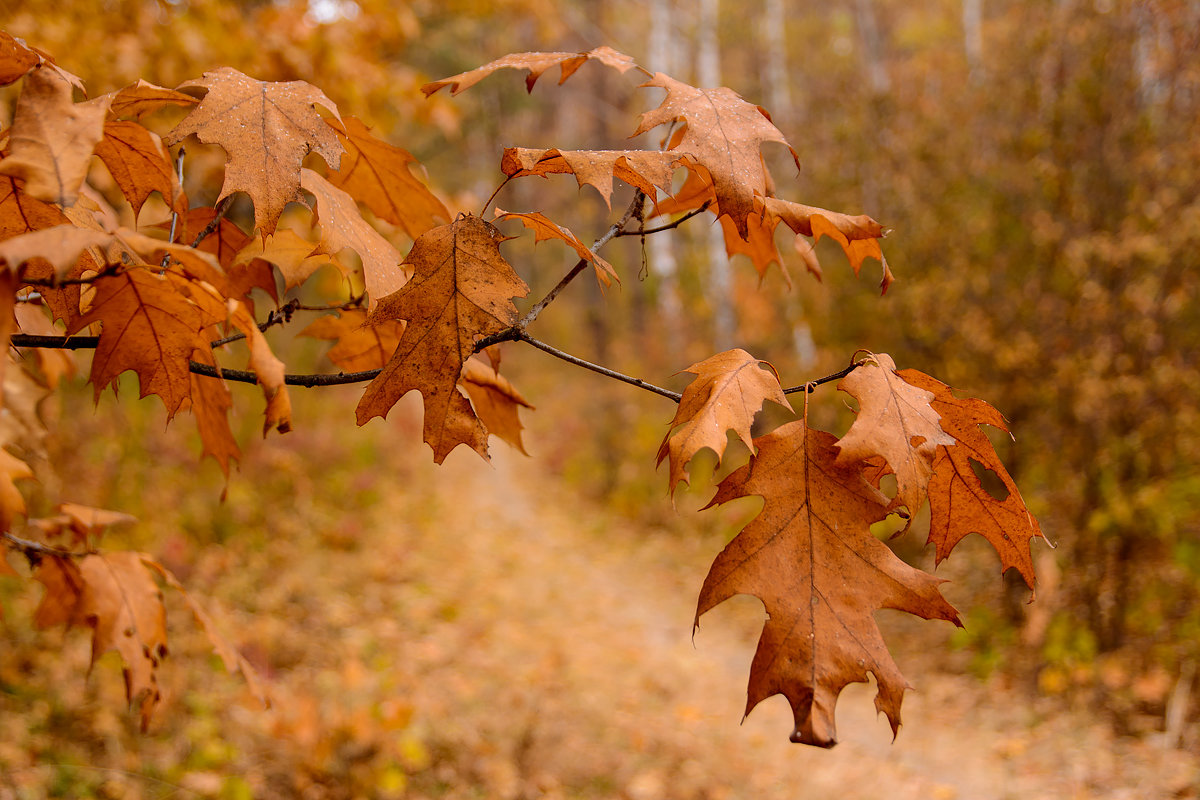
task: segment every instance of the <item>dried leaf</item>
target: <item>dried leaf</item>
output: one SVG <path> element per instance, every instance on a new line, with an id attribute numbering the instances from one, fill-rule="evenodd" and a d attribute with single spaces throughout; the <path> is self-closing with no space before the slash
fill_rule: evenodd
<path id="1" fill-rule="evenodd" d="M 50 69 L 38 66 L 27 76 L 17 103 L 10 135 L 10 155 L 0 162 L 0 173 L 25 180 L 23 192 L 34 198 L 68 207 L 75 202 L 86 175 L 93 149 L 103 136 L 104 119 L 107 113 L 107 101 L 73 102 L 71 84 Z"/>
<path id="2" fill-rule="evenodd" d="M 265 82 L 255 80 L 229 67 L 204 74 L 203 78 L 185 83 L 180 88 L 206 88 L 208 92 L 200 103 L 165 139 L 171 147 L 194 133 L 202 142 L 221 145 L 229 157 L 220 199 L 238 191 L 246 192 L 254 202 L 256 227 L 266 234 L 274 232 L 280 215 L 287 203 L 300 200 L 301 164 L 307 153 L 316 152 L 334 169 L 338 167 L 343 150 L 333 129 L 328 126 L 315 108 L 318 103 L 338 117 L 336 105 L 318 89 L 303 81 Z"/>
<path id="3" fill-rule="evenodd" d="M 103 162 L 132 208 L 136 216 L 151 193 L 158 190 L 168 207 L 179 213 L 186 211 L 187 200 L 180 186 L 172 162 L 159 136 L 133 121 L 109 121 L 104 124 L 104 135 L 95 148 L 95 153 Z"/>
<path id="4" fill-rule="evenodd" d="M 761 154 L 761 146 L 767 142 L 778 142 L 786 145 L 799 166 L 796 154 L 762 108 L 749 103 L 728 88 L 699 89 L 676 80 L 662 73 L 657 74 L 642 87 L 660 87 L 668 93 L 659 108 L 643 113 L 634 137 L 664 123 L 682 122 L 687 125 L 678 143 L 670 151 L 679 155 L 688 154 L 711 175 L 721 215 L 728 215 L 743 239 L 747 236 L 747 219 L 754 210 L 755 196 L 765 196 L 768 192 L 768 178 Z"/>
<path id="5" fill-rule="evenodd" d="M 274 354 L 251 314 L 242 303 L 232 299 L 227 302 L 230 318 L 237 329 L 246 335 L 250 351 L 250 367 L 254 371 L 267 403 L 263 433 L 264 437 L 273 428 L 284 434 L 291 429 L 291 405 L 285 382 L 285 366 Z"/>
<path id="6" fill-rule="evenodd" d="M 348 115 L 342 125 L 331 119 L 325 120 L 338 134 L 345 151 L 339 169 L 330 171 L 328 181 L 366 205 L 377 217 L 400 227 L 413 239 L 443 221 L 449 222 L 451 215 L 442 202 L 410 170 L 409 165 L 417 162 L 406 150 L 391 145 L 371 135 L 368 127 L 357 118 Z"/>
<path id="7" fill-rule="evenodd" d="M 715 355 L 684 370 L 697 376 L 684 390 L 679 406 L 659 449 L 657 459 L 658 464 L 669 457 L 669 490 L 673 494 L 679 481 L 691 484 L 687 464 L 705 446 L 715 453 L 719 463 L 725 451 L 729 432 L 733 431 L 748 448 L 753 449 L 751 430 L 754 418 L 768 399 L 790 409 L 773 366 L 740 349 L 734 349 Z"/>
<path id="8" fill-rule="evenodd" d="M 614 177 L 641 190 L 650 198 L 655 198 L 658 189 L 670 193 L 672 174 L 680 161 L 680 155 L 667 152 L 634 150 L 612 151 L 582 151 L 509 147 L 505 149 L 501 164 L 502 171 L 510 178 L 556 174 L 574 174 L 579 186 L 591 185 L 599 192 L 610 209 Z"/>
<path id="9" fill-rule="evenodd" d="M 610 263 L 591 250 L 568 229 L 555 223 L 540 212 L 522 213 L 505 211 L 497 207 L 494 211 L 495 220 L 514 218 L 520 220 L 525 227 L 535 232 L 535 243 L 553 239 L 563 241 L 573 248 L 580 257 L 592 265 L 598 282 L 603 287 L 609 287 L 615 279 L 619 283 L 619 278 Z"/>
<path id="10" fill-rule="evenodd" d="M 188 107 L 197 105 L 199 101 L 195 97 L 139 79 L 134 83 L 103 97 L 110 97 L 109 116 L 115 119 L 126 118 L 138 118 L 168 105 Z"/>
<path id="11" fill-rule="evenodd" d="M 980 426 L 989 425 L 1008 432 L 1004 418 L 996 409 L 982 400 L 956 397 L 950 387 L 916 370 L 907 369 L 897 373 L 905 382 L 935 395 L 930 407 L 941 416 L 939 424 L 956 441 L 950 445 L 939 445 L 934 459 L 929 494 L 931 512 L 929 542 L 935 545 L 936 563 L 940 563 L 965 536 L 976 532 L 989 541 L 999 554 L 1003 571 L 1015 568 L 1028 586 L 1034 589 L 1035 579 L 1030 543 L 1034 537 L 1044 538 L 1038 523 L 1026 506 L 1017 487 Z M 996 474 L 1009 494 L 1002 500 L 995 498 L 984 486 L 971 466 L 972 459 Z"/>
<path id="12" fill-rule="evenodd" d="M 876 708 L 887 716 L 895 735 L 899 728 L 901 702 L 908 685 L 888 651 L 872 613 L 889 607 L 929 619 L 941 619 L 960 624 L 956 612 L 938 592 L 939 580 L 904 563 L 870 532 L 870 525 L 888 515 L 887 498 L 863 480 L 857 466 L 839 466 L 833 435 L 810 429 L 799 419 L 753 441 L 759 450 L 749 463 L 723 480 L 710 506 L 753 494 L 765 498 L 763 510 L 730 543 L 715 560 L 700 592 L 696 618 L 735 594 L 751 594 L 763 601 L 768 616 L 751 666 L 746 714 L 765 698 L 782 693 L 792 706 L 796 725 L 791 740 L 826 747 L 836 744 L 835 705 L 841 690 L 851 682 L 864 682 L 871 671 L 878 685 Z"/>
<path id="13" fill-rule="evenodd" d="M 595 60 L 623 73 L 636 66 L 632 58 L 603 45 L 585 53 L 547 52 L 530 52 L 510 54 L 470 71 L 426 84 L 420 88 L 427 97 L 446 86 L 451 86 L 451 95 L 456 95 L 472 86 L 499 69 L 526 69 L 529 73 L 526 78 L 527 91 L 532 92 L 533 86 L 543 73 L 556 66 L 561 66 L 560 86 L 587 60 Z"/>
<path id="14" fill-rule="evenodd" d="M 518 408 L 523 407 L 533 410 L 533 407 L 505 377 L 499 374 L 495 367 L 484 363 L 477 358 L 470 358 L 465 362 L 459 383 L 467 392 L 475 412 L 489 433 L 497 436 L 523 454 L 528 455 L 521 440 L 522 425 L 519 419 Z"/>
<path id="15" fill-rule="evenodd" d="M 190 410 L 195 420 L 202 447 L 201 458 L 208 456 L 213 457 L 228 480 L 232 462 L 240 460 L 241 452 L 230 426 L 229 415 L 233 404 L 229 389 L 223 380 L 194 373 L 189 374 L 190 382 Z M 210 367 L 218 368 L 218 363 L 211 348 L 194 350 L 190 359 Z"/>
<path id="16" fill-rule="evenodd" d="M 347 247 L 358 253 L 363 263 L 364 282 L 370 308 L 374 308 L 382 298 L 398 290 L 408 280 L 408 275 L 401 267 L 401 253 L 363 219 L 353 198 L 311 170 L 302 169 L 302 187 L 316 197 L 316 214 L 321 226 L 321 240 L 318 251 L 332 255 Z"/>
<path id="17" fill-rule="evenodd" d="M 372 320 L 407 320 L 407 325 L 391 360 L 368 386 L 356 410 L 359 426 L 376 416 L 385 416 L 395 403 L 411 389 L 421 391 L 425 408 L 424 439 L 433 449 L 435 462 L 440 463 L 457 444 L 467 444 L 486 459 L 487 450 L 486 431 L 456 386 L 465 360 L 472 354 L 476 338 L 500 331 L 516 322 L 518 313 L 510 298 L 527 295 L 529 289 L 502 257 L 497 246 L 504 238 L 490 223 L 466 214 L 449 224 L 429 231 L 416 241 L 405 263 L 415 268 L 414 277 L 397 292 L 384 298 L 371 316 Z"/>
<path id="18" fill-rule="evenodd" d="M 91 247 L 104 247 L 112 242 L 112 234 L 80 228 L 70 224 L 60 224 L 52 227 L 18 235 L 0 241 L 0 259 L 6 263 L 13 274 L 25 274 L 18 269 L 27 262 L 39 259 L 49 263 L 56 278 L 62 279 L 74 270 L 84 251 Z"/>
<path id="19" fill-rule="evenodd" d="M 934 395 L 907 382 L 895 373 L 895 362 L 886 354 L 870 355 L 838 384 L 838 389 L 855 397 L 861 404 L 856 418 L 847 434 L 838 441 L 838 465 L 847 465 L 881 455 L 896 476 L 898 489 L 895 503 L 906 507 L 910 516 L 915 515 L 924 501 L 933 471 L 933 458 L 938 445 L 954 445 L 955 439 L 939 425 L 940 415 L 930 405 Z"/>
<path id="20" fill-rule="evenodd" d="M 16 516 L 26 514 L 25 500 L 16 486 L 16 480 L 32 479 L 34 475 L 28 464 L 10 453 L 6 449 L 0 448 L 0 530 L 9 531 Z"/>
<path id="21" fill-rule="evenodd" d="M 381 369 L 388 361 L 398 345 L 405 326 L 402 320 L 381 320 L 369 322 L 365 311 L 358 309 L 347 309 L 338 314 L 320 317 L 303 330 L 299 335 L 338 342 L 325 354 L 335 365 L 347 372 L 362 372 L 374 369 Z"/>

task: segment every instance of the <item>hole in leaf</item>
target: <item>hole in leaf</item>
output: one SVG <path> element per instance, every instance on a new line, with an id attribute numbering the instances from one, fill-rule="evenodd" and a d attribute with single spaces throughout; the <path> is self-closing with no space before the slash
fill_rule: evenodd
<path id="1" fill-rule="evenodd" d="M 996 472 L 972 457 L 969 461 L 973 471 L 983 487 L 991 497 L 1000 502 L 1006 501 L 1010 493 L 1007 487 Z"/>

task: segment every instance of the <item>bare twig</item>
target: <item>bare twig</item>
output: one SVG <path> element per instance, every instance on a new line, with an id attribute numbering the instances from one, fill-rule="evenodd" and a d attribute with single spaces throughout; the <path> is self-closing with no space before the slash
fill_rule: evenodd
<path id="1" fill-rule="evenodd" d="M 555 357 L 597 373 L 632 385 L 670 399 L 678 403 L 682 395 L 676 392 L 654 385 L 642 380 L 582 359 L 560 350 L 546 343 L 522 333 L 518 338 L 543 351 Z"/>
<path id="2" fill-rule="evenodd" d="M 218 229 L 221 220 L 232 205 L 233 195 L 231 194 L 220 201 L 216 207 L 214 218 L 199 233 L 190 246 L 196 248 L 210 235 Z"/>
<path id="3" fill-rule="evenodd" d="M 284 384 L 309 388 L 359 383 L 369 381 L 379 375 L 382 370 L 376 369 L 361 372 L 349 373 L 340 372 L 336 373 L 284 374 Z M 253 384 L 259 383 L 257 375 L 251 371 L 225 369 L 192 361 L 188 363 L 190 371 L 195 374 L 238 382 Z"/>
<path id="4" fill-rule="evenodd" d="M 623 230 L 616 234 L 616 236 L 643 236 L 670 230 L 677 228 L 686 221 L 706 211 L 711 204 L 711 201 L 706 201 L 702 206 L 689 212 L 673 222 L 655 228 L 634 230 L 629 231 Z"/>
<path id="5" fill-rule="evenodd" d="M 81 552 L 76 552 L 65 550 L 34 541 L 19 537 L 9 532 L 0 532 L 0 541 L 4 542 L 10 547 L 21 552 L 32 564 L 42 556 L 80 558 L 91 554 L 95 551 Z"/>
<path id="6" fill-rule="evenodd" d="M 185 154 L 185 148 L 181 146 L 178 151 L 176 158 L 176 174 L 180 187 L 182 187 L 183 179 L 183 165 Z M 168 242 L 174 243 L 176 238 L 179 216 L 178 212 L 172 207 L 171 227 L 170 225 Z M 168 268 L 170 261 L 170 254 L 165 252 L 160 266 L 164 269 Z"/>
<path id="7" fill-rule="evenodd" d="M 803 392 L 810 393 L 815 390 L 816 386 L 843 378 L 860 365 L 862 362 L 854 362 L 844 369 L 830 375 L 812 380 L 804 384 L 788 388 L 783 390 L 784 394 L 791 394 Z"/>
<path id="8" fill-rule="evenodd" d="M 12 346 L 46 349 L 64 349 L 68 350 L 85 349 L 94 349 L 98 347 L 99 341 L 99 336 L 50 336 L 27 334 L 13 334 L 10 342 Z"/>

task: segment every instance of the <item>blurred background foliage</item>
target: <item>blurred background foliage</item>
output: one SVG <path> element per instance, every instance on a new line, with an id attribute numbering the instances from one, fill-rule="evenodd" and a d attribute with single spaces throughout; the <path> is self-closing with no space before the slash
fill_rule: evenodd
<path id="1" fill-rule="evenodd" d="M 537 324 L 539 337 L 584 357 L 679 389 L 687 376 L 667 377 L 719 349 L 738 345 L 775 364 L 786 386 L 835 371 L 860 347 L 880 351 L 997 406 L 1010 420 L 1017 441 L 996 440 L 1002 455 L 1056 548 L 1035 547 L 1040 583 L 1034 604 L 1020 586 L 994 578 L 995 556 L 968 543 L 941 571 L 953 578 L 971 624 L 957 637 L 963 670 L 1070 704 L 1098 709 L 1117 732 L 1141 735 L 1175 725 L 1174 736 L 1195 748 L 1200 704 L 1188 696 L 1200 648 L 1200 178 L 1200 5 L 1182 0 L 834 0 L 752 0 L 749 5 L 709 0 L 413 0 L 104 0 L 0 0 L 6 30 L 53 54 L 98 94 L 142 78 L 168 87 L 225 64 L 266 80 L 309 80 L 388 139 L 414 152 L 452 209 L 477 211 L 498 184 L 501 147 L 655 147 L 650 137 L 626 144 L 639 112 L 659 102 L 635 78 L 588 66 L 561 88 L 551 72 L 528 97 L 517 74 L 500 73 L 457 97 L 422 98 L 418 86 L 517 50 L 583 50 L 606 43 L 686 82 L 726 85 L 765 107 L 801 155 L 800 174 L 775 152 L 776 192 L 787 199 L 875 217 L 892 230 L 883 248 L 899 280 L 881 300 L 873 260 L 855 281 L 836 248 L 820 245 L 825 281 L 815 282 L 792 252 L 761 281 L 743 256 L 726 263 L 707 216 L 670 236 L 621 240 L 605 252 L 623 277 L 620 289 L 575 285 Z M 660 400 L 510 347 L 504 367 L 539 410 L 527 415 L 529 450 L 545 470 L 648 530 L 692 531 L 707 521 L 677 521 L 651 460 L 671 413 Z M 516 181 L 496 199 L 506 210 L 542 210 L 586 239 L 601 234 L 613 216 L 596 194 L 563 178 Z M 264 487 L 235 475 L 225 506 L 207 503 L 220 490 L 202 485 L 172 501 L 200 516 L 183 534 L 234 541 L 255 525 L 236 518 Z M 539 297 L 574 260 L 555 245 L 513 241 L 510 258 Z M 145 517 L 152 500 L 76 467 L 94 500 Z M 812 413 L 829 426 L 845 425 L 848 413 L 828 387 L 815 395 Z M 298 427 L 350 428 L 350 399 L 342 419 L 297 416 Z M 419 749 L 390 761 L 400 782 L 408 763 L 431 757 Z M 924 559 L 919 532 L 898 545 L 906 557 Z M 102 452 L 99 438 L 86 464 L 139 457 Z M 121 424 L 148 427 L 126 403 Z M 303 432 L 278 447 L 303 455 Z M 353 455 L 336 479 L 355 486 Z M 704 503 L 701 491 L 679 501 L 688 510 Z M 406 442 L 427 456 L 409 425 Z M 61 437 L 78 424 L 64 413 Z"/>

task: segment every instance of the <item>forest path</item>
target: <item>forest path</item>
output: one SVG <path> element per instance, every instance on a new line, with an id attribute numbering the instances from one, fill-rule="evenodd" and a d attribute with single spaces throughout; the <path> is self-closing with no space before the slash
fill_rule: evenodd
<path id="1" fill-rule="evenodd" d="M 1038 712 L 1021 693 L 986 688 L 973 678 L 941 672 L 919 642 L 895 646 L 899 663 L 918 690 L 905 695 L 903 729 L 894 744 L 885 719 L 873 711 L 873 687 L 851 685 L 838 702 L 839 746 L 828 752 L 789 743 L 792 713 L 781 696 L 761 704 L 740 727 L 747 671 L 762 620 L 761 604 L 750 598 L 738 598 L 706 616 L 693 641 L 691 628 L 696 593 L 715 551 L 669 536 L 647 535 L 585 500 L 508 448 L 496 447 L 491 467 L 468 453 L 454 454 L 430 483 L 429 514 L 437 519 L 437 536 L 413 539 L 405 556 L 408 584 L 422 587 L 408 602 L 443 604 L 433 616 L 443 619 L 414 647 L 417 715 L 472 760 L 465 768 L 495 797 L 568 796 L 787 798 L 1142 798 L 1190 795 L 1198 764 L 1191 756 L 1147 743 L 1113 739 L 1102 724 L 1081 715 Z"/>

